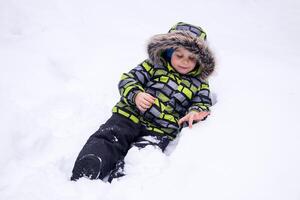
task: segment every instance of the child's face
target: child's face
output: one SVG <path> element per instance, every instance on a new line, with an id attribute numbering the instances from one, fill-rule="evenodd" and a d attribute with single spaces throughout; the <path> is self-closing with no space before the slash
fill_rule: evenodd
<path id="1" fill-rule="evenodd" d="M 172 55 L 171 59 L 171 63 L 174 69 L 181 74 L 186 74 L 190 72 L 195 68 L 196 64 L 196 58 L 194 54 L 184 48 L 180 47 L 181 48 L 177 48 Z"/>

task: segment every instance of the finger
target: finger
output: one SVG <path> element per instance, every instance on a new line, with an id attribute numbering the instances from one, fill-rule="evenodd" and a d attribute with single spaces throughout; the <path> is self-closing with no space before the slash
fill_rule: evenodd
<path id="1" fill-rule="evenodd" d="M 209 114 L 210 116 L 210 111 L 204 111 L 203 113 L 205 114 L 204 117 L 208 116 Z"/>
<path id="2" fill-rule="evenodd" d="M 149 98 L 155 99 L 155 97 L 148 93 L 146 93 L 146 96 L 151 97 Z"/>
<path id="3" fill-rule="evenodd" d="M 182 123 L 182 118 L 178 120 L 178 125 L 180 126 Z"/>
<path id="4" fill-rule="evenodd" d="M 150 105 L 152 105 L 155 101 L 156 100 L 148 99 L 144 99 L 144 101 L 148 103 Z"/>
<path id="5" fill-rule="evenodd" d="M 144 98 L 142 102 L 145 104 L 150 105 L 152 104 L 152 102 L 148 101 L 150 100 L 145 99 Z"/>
<path id="6" fill-rule="evenodd" d="M 209 115 L 209 112 L 205 112 L 207 111 L 198 113 L 197 118 L 198 121 L 202 120 Z"/>
<path id="7" fill-rule="evenodd" d="M 154 102 L 156 98 L 156 97 L 153 96 L 149 94 L 147 96 L 150 100 Z"/>
<path id="8" fill-rule="evenodd" d="M 183 121 L 183 118 L 180 118 L 178 121 L 178 125 L 181 125 Z"/>
<path id="9" fill-rule="evenodd" d="M 149 103 L 153 104 L 155 100 L 156 99 L 152 96 L 148 94 L 147 97 L 146 95 L 144 99 L 148 101 Z"/>
<path id="10" fill-rule="evenodd" d="M 197 113 L 197 115 L 195 115 L 194 119 L 195 121 L 199 121 L 203 119 L 204 118 L 203 113 Z"/>
<path id="11" fill-rule="evenodd" d="M 138 108 L 140 111 L 145 112 L 146 110 L 146 109 L 139 105 Z"/>
<path id="12" fill-rule="evenodd" d="M 149 106 L 146 104 L 142 102 L 141 102 L 140 106 L 144 109 L 147 109 Z"/>
<path id="13" fill-rule="evenodd" d="M 194 115 L 190 115 L 189 122 L 189 128 L 192 128 L 193 121 L 194 119 Z"/>
<path id="14" fill-rule="evenodd" d="M 148 108 L 152 105 L 146 101 L 142 101 L 144 102 L 141 102 L 141 106 L 145 108 Z"/>
<path id="15" fill-rule="evenodd" d="M 187 121 L 187 116 L 185 116 L 181 118 L 178 122 L 179 126 L 180 125 L 184 122 Z"/>
<path id="16" fill-rule="evenodd" d="M 142 110 L 140 109 L 145 110 L 145 107 L 142 102 L 139 102 L 137 105 L 137 106 L 140 110 Z"/>

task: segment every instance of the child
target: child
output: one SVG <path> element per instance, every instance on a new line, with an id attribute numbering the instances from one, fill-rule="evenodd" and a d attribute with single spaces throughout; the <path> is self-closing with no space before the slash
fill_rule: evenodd
<path id="1" fill-rule="evenodd" d="M 71 180 L 77 180 L 82 177 L 86 177 L 90 179 L 102 179 L 108 175 L 110 181 L 114 178 L 124 175 L 121 170 L 124 164 L 123 160 L 129 149 L 133 146 L 143 148 L 148 145 L 158 146 L 163 152 L 170 141 L 175 138 L 182 128 L 182 124 L 187 124 L 191 128 L 193 123 L 205 119 L 209 114 L 209 108 L 211 105 L 210 92 L 207 79 L 214 70 L 215 63 L 213 55 L 209 49 L 206 42 L 206 33 L 199 27 L 189 24 L 180 22 L 171 28 L 167 34 L 154 35 L 147 46 L 149 58 L 127 73 L 123 74 L 119 83 L 119 89 L 121 96 L 120 101 L 114 106 L 112 117 L 104 124 L 90 137 L 77 157 L 72 173 Z"/>

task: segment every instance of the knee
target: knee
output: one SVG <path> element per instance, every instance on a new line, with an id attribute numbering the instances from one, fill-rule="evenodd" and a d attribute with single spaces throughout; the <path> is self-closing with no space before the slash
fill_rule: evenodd
<path id="1" fill-rule="evenodd" d="M 87 154 L 77 159 L 77 161 L 76 161 L 73 169 L 72 174 L 71 180 L 75 181 L 82 177 L 86 177 L 90 179 L 97 179 L 100 177 L 102 168 L 102 159 L 99 157 L 93 154 Z"/>

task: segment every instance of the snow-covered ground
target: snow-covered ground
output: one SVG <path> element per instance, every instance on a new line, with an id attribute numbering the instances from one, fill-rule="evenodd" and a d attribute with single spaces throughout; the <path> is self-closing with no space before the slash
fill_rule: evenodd
<path id="1" fill-rule="evenodd" d="M 108 2 L 93 0 L 53 0 L 49 1 L 29 0 L 24 1 L 10 0 L 0 0 L 0 120 L 1 124 L 0 157 L 0 199 L 13 200 L 67 199 L 86 200 L 186 199 L 225 200 L 300 200 L 300 125 L 299 121 L 300 83 L 300 39 L 300 5 L 299 0 L 273 1 L 254 0 L 206 1 L 202 0 L 170 1 L 121 1 L 112 0 Z M 207 31 L 209 42 L 218 60 L 217 70 L 209 83 L 217 101 L 212 109 L 212 114 L 206 121 L 197 124 L 191 129 L 185 129 L 164 155 L 151 147 L 140 151 L 132 149 L 126 159 L 127 176 L 111 184 L 100 181 L 81 179 L 77 183 L 69 181 L 75 158 L 88 137 L 110 116 L 112 107 L 119 99 L 117 86 L 121 73 L 129 71 L 146 57 L 145 44 L 152 35 L 165 32 L 179 20 L 202 26 Z"/>

